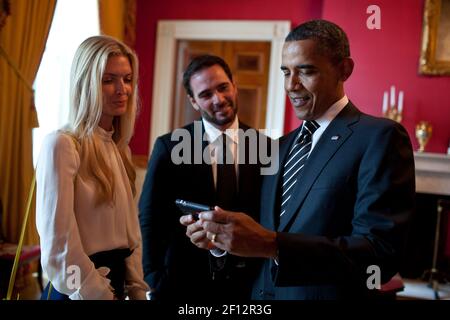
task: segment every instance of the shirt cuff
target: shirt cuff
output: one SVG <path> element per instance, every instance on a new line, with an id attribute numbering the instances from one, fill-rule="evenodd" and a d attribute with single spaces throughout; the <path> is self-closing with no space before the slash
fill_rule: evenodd
<path id="1" fill-rule="evenodd" d="M 274 262 L 278 267 L 279 263 L 279 249 L 277 248 L 276 256 L 277 257 L 273 258 Z"/>
<path id="2" fill-rule="evenodd" d="M 210 250 L 211 255 L 212 255 L 217 258 L 220 257 L 222 257 L 226 255 L 227 253 L 228 252 L 217 248 Z"/>

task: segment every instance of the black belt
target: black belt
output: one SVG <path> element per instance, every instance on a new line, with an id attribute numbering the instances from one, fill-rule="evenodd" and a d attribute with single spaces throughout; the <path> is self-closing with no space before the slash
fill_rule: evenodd
<path id="1" fill-rule="evenodd" d="M 126 267 L 125 263 L 125 259 L 130 256 L 133 252 L 128 248 L 123 249 L 117 249 L 106 251 L 99 252 L 89 256 L 90 260 L 94 263 L 96 269 L 103 267 L 107 267 L 111 270 L 106 277 L 111 280 L 110 285 L 113 287 L 115 296 L 119 299 L 124 299 L 124 290 Z"/>
<path id="2" fill-rule="evenodd" d="M 117 249 L 95 253 L 89 256 L 90 260 L 94 263 L 95 268 L 106 267 L 110 269 L 110 271 L 106 277 L 111 280 L 110 285 L 113 287 L 115 296 L 119 299 L 124 299 L 125 276 L 126 272 L 126 268 L 125 259 L 131 255 L 133 251 L 128 248 L 123 249 Z M 59 292 L 54 288 L 51 289 L 50 297 L 47 292 L 50 290 L 50 281 L 42 294 L 41 300 L 47 300 L 48 298 L 51 300 L 69 300 L 68 296 Z"/>

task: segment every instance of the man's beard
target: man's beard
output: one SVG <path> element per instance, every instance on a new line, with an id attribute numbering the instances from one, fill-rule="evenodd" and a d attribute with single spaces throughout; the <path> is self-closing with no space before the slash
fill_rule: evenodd
<path id="1" fill-rule="evenodd" d="M 232 123 L 235 119 L 237 115 L 238 110 L 237 101 L 236 102 L 230 101 L 227 100 L 227 106 L 230 106 L 233 111 L 233 116 L 222 119 L 218 119 L 214 116 L 214 112 L 212 117 L 206 111 L 200 110 L 202 117 L 203 118 L 207 121 L 214 124 L 221 126 Z"/>

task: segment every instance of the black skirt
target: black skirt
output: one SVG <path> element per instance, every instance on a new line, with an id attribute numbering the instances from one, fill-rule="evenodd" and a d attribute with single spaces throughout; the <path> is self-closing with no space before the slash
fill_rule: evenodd
<path id="1" fill-rule="evenodd" d="M 111 281 L 110 284 L 114 290 L 114 294 L 117 299 L 122 300 L 125 298 L 125 294 L 124 290 L 125 286 L 125 276 L 126 270 L 125 259 L 130 256 L 132 252 L 129 248 L 124 249 L 117 249 L 99 252 L 89 256 L 90 260 L 94 263 L 96 269 L 103 267 L 107 267 L 111 270 L 106 277 Z M 68 296 L 59 292 L 52 286 L 50 291 L 50 281 L 41 295 L 41 300 L 70 300 Z"/>

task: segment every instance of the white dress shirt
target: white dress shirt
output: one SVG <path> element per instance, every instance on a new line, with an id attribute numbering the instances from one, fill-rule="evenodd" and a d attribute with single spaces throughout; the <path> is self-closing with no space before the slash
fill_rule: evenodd
<path id="1" fill-rule="evenodd" d="M 341 99 L 336 102 L 319 118 L 315 120 L 320 126 L 313 134 L 312 137 L 311 153 L 313 149 L 328 126 L 337 115 L 348 103 L 349 101 L 345 94 Z"/>
<path id="2" fill-rule="evenodd" d="M 149 289 L 143 278 L 141 236 L 136 205 L 134 200 L 126 171 L 116 145 L 112 138 L 112 133 L 97 127 L 94 136 L 98 147 L 111 170 L 114 180 L 115 192 L 111 203 L 95 206 L 97 184 L 79 174 L 81 159 L 74 142 L 70 136 L 61 132 L 50 133 L 45 139 L 40 154 L 37 167 L 37 226 L 41 243 L 41 264 L 55 289 L 73 299 L 112 299 L 113 295 L 106 275 L 110 269 L 104 267 L 96 269 L 88 256 L 98 252 L 121 248 L 129 248 L 134 251 L 126 260 L 126 288 L 131 299 L 145 299 L 145 292 Z M 74 279 L 74 274 L 79 271 L 79 284 Z"/>
<path id="3" fill-rule="evenodd" d="M 224 132 L 230 139 L 227 142 L 232 154 L 235 165 L 236 173 L 236 177 L 238 178 L 238 159 L 238 155 L 239 133 L 238 135 L 239 123 L 237 115 L 235 119 L 229 128 L 224 131 L 218 129 L 206 120 L 202 120 L 204 125 L 205 131 L 205 137 L 209 143 L 208 147 L 210 156 L 213 174 L 214 183 L 215 187 L 217 183 L 217 164 L 219 161 L 218 157 L 221 153 L 222 145 L 222 141 L 221 137 Z"/>

